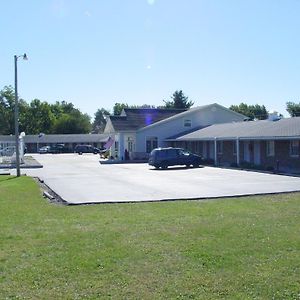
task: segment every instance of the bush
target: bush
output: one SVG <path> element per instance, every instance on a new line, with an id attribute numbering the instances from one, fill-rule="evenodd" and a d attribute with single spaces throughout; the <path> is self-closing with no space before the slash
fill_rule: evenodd
<path id="1" fill-rule="evenodd" d="M 203 164 L 206 165 L 214 165 L 214 159 L 206 158 L 207 159 L 203 159 Z"/>

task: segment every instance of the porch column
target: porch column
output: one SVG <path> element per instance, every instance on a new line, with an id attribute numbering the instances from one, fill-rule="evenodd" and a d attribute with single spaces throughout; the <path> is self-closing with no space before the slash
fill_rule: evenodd
<path id="1" fill-rule="evenodd" d="M 214 141 L 214 161 L 215 161 L 214 165 L 217 166 L 218 165 L 217 160 L 217 139 L 215 136 Z"/>
<path id="2" fill-rule="evenodd" d="M 240 163 L 240 154 L 239 143 L 239 139 L 237 136 L 236 141 L 236 161 L 238 167 Z"/>
<path id="3" fill-rule="evenodd" d="M 125 159 L 124 154 L 125 149 L 124 146 L 124 135 L 123 133 L 119 133 L 119 137 L 118 158 L 120 160 L 122 160 L 123 157 L 123 161 Z"/>

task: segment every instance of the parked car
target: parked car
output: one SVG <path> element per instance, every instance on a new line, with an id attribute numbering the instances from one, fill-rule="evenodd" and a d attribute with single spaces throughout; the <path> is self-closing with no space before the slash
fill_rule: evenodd
<path id="1" fill-rule="evenodd" d="M 40 148 L 39 149 L 38 151 L 40 154 L 51 153 L 51 147 L 49 146 L 44 146 Z"/>
<path id="2" fill-rule="evenodd" d="M 61 153 L 67 153 L 71 151 L 66 147 L 65 146 L 64 144 L 56 144 L 50 147 L 50 153 L 56 154 Z"/>
<path id="3" fill-rule="evenodd" d="M 171 148 L 159 148 L 153 149 L 151 153 L 150 154 L 149 159 L 148 161 L 149 165 L 154 166 L 157 170 L 158 168 L 167 169 L 169 165 L 170 166 L 179 165 L 184 165 L 188 167 L 192 165 L 194 167 L 199 167 L 202 163 L 202 157 L 198 155 L 192 153 L 184 149 L 180 148 L 173 148 L 169 147 Z"/>
<path id="4" fill-rule="evenodd" d="M 6 147 L 0 150 L 0 156 L 12 156 L 14 153 L 16 149 L 15 146 L 10 146 Z"/>
<path id="5" fill-rule="evenodd" d="M 94 147 L 90 145 L 76 145 L 75 148 L 75 153 L 77 153 L 81 155 L 81 154 L 86 153 L 92 153 L 97 154 L 101 152 L 99 148 Z"/>

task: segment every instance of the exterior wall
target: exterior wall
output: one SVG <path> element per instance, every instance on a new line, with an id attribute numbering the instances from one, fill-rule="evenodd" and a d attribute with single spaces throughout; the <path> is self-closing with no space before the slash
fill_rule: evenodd
<path id="1" fill-rule="evenodd" d="M 290 141 L 288 140 L 284 140 L 280 141 L 275 141 L 275 155 L 273 156 L 267 156 L 267 142 L 265 141 L 262 142 L 261 155 L 261 164 L 267 167 L 272 168 L 275 170 L 286 172 L 296 172 L 300 173 L 300 153 L 298 153 L 298 156 L 290 156 Z"/>
<path id="2" fill-rule="evenodd" d="M 135 159 L 136 145 L 136 137 L 135 132 L 128 132 L 126 133 L 120 133 L 119 136 L 119 142 L 118 157 L 122 160 L 131 159 Z M 126 150 L 128 154 L 127 158 L 125 152 Z"/>
<path id="3" fill-rule="evenodd" d="M 240 165 L 259 169 L 271 170 L 285 172 L 296 172 L 300 173 L 300 154 L 296 157 L 290 156 L 290 140 L 275 140 L 274 146 L 275 150 L 274 156 L 267 156 L 267 141 L 252 141 L 240 141 Z M 230 158 L 222 156 L 222 160 L 230 162 Z M 248 160 L 246 159 L 245 154 L 248 150 Z"/>
<path id="4" fill-rule="evenodd" d="M 146 158 L 141 156 L 137 151 L 136 153 L 136 136 L 135 132 L 120 132 L 112 135 L 110 135 L 114 138 L 115 142 L 111 148 L 110 151 L 110 157 L 112 157 L 116 159 L 123 160 L 129 159 L 131 160 L 133 159 Z M 126 152 L 127 151 L 128 152 L 128 156 L 126 157 L 125 151 Z"/>
<path id="5" fill-rule="evenodd" d="M 232 164 L 236 164 L 237 161 L 236 154 L 234 154 L 234 144 L 237 142 L 235 141 L 223 141 L 223 149 L 222 153 L 217 153 L 218 157 L 218 160 L 217 165 L 224 166 L 231 166 Z"/>
<path id="6" fill-rule="evenodd" d="M 148 127 L 137 132 L 137 141 L 136 145 L 138 152 L 146 152 L 146 141 L 147 137 L 158 137 L 158 147 L 164 147 L 168 145 L 164 140 L 170 137 L 180 133 L 200 127 L 205 127 L 209 125 L 220 123 L 224 123 L 236 121 L 241 121 L 245 118 L 233 112 L 218 105 L 213 105 L 201 109 L 192 111 L 188 113 L 182 113 L 182 117 L 171 118 L 170 120 L 162 122 L 156 125 Z M 191 120 L 192 126 L 190 127 L 184 127 L 184 120 Z"/>
<path id="7" fill-rule="evenodd" d="M 249 168 L 273 171 L 299 173 L 300 175 L 300 149 L 298 155 L 299 156 L 290 156 L 290 140 L 279 140 L 275 141 L 275 151 L 274 156 L 267 156 L 267 141 L 256 141 L 250 140 L 248 141 L 239 141 L 239 156 L 240 166 Z M 200 155 L 207 161 L 214 159 L 213 152 L 214 154 L 214 142 L 210 141 L 201 141 L 189 142 L 182 141 L 178 142 L 172 142 L 167 146 L 178 147 L 182 147 Z M 233 141 L 223 141 L 223 149 L 222 153 L 218 152 L 217 155 L 217 165 L 228 167 L 237 165 L 237 158 L 234 152 L 234 144 L 236 144 L 236 140 Z M 245 154 L 248 150 L 248 162 L 245 158 Z"/>

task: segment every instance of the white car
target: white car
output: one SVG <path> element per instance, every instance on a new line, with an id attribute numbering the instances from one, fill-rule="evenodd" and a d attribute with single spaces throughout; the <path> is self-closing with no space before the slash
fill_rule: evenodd
<path id="1" fill-rule="evenodd" d="M 6 147 L 0 150 L 0 156 L 12 156 L 15 152 L 15 146 L 9 146 L 7 147 Z"/>
<path id="2" fill-rule="evenodd" d="M 37 151 L 41 154 L 48 153 L 50 153 L 50 148 L 51 150 L 50 146 L 44 146 L 42 147 Z"/>

